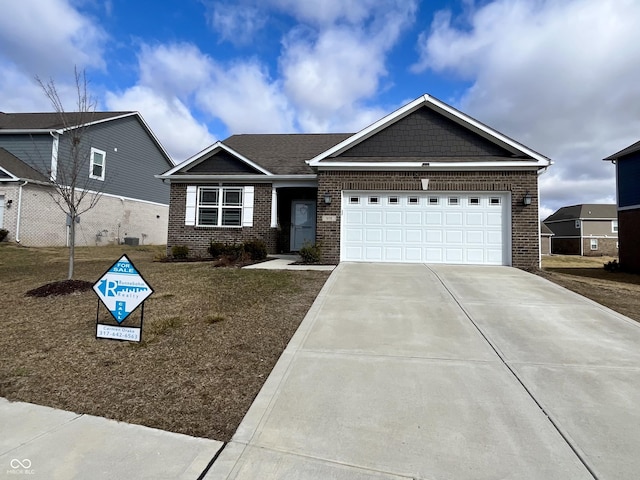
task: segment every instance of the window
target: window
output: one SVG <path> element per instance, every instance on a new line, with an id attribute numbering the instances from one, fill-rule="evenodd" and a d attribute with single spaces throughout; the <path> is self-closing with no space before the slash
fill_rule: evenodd
<path id="1" fill-rule="evenodd" d="M 473 197 L 469 198 L 469 205 L 480 205 L 480 198 L 476 197 Z"/>
<path id="2" fill-rule="evenodd" d="M 501 204 L 501 200 L 500 197 L 491 197 L 489 203 L 491 205 L 499 205 Z"/>
<path id="3" fill-rule="evenodd" d="M 198 192 L 197 215 L 197 226 L 242 226 L 243 191 L 242 188 L 232 187 L 199 187 Z"/>
<path id="4" fill-rule="evenodd" d="M 391 204 L 398 204 L 399 202 L 399 198 L 394 196 L 388 198 L 388 203 Z"/>
<path id="5" fill-rule="evenodd" d="M 618 222 L 617 220 L 613 220 L 612 223 L 612 231 L 613 233 L 617 233 L 618 231 Z"/>
<path id="6" fill-rule="evenodd" d="M 370 196 L 368 200 L 369 204 L 378 204 L 379 202 L 379 197 L 375 196 Z"/>
<path id="7" fill-rule="evenodd" d="M 438 205 L 439 203 L 439 198 L 437 197 L 429 197 L 428 201 L 429 205 Z"/>
<path id="8" fill-rule="evenodd" d="M 590 242 L 590 249 L 593 250 L 598 250 L 598 239 L 591 239 Z"/>
<path id="9" fill-rule="evenodd" d="M 409 197 L 408 200 L 408 204 L 411 205 L 418 205 L 419 203 L 419 198 L 417 197 Z"/>
<path id="10" fill-rule="evenodd" d="M 349 197 L 349 203 L 352 204 L 359 204 L 360 202 L 360 201 L 359 197 L 355 196 L 351 196 L 353 197 Z"/>
<path id="11" fill-rule="evenodd" d="M 459 204 L 459 200 L 458 197 L 449 197 L 448 200 L 448 204 L 451 205 L 457 205 Z"/>
<path id="12" fill-rule="evenodd" d="M 89 176 L 90 178 L 103 181 L 105 177 L 105 162 L 106 154 L 105 152 L 92 147 L 90 155 L 90 169 Z"/>

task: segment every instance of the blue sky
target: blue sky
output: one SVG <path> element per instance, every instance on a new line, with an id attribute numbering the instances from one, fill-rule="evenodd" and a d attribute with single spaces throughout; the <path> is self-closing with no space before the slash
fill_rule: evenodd
<path id="1" fill-rule="evenodd" d="M 139 110 L 176 162 L 233 133 L 280 132 L 355 132 L 424 93 L 431 94 L 554 160 L 555 164 L 540 177 L 543 218 L 559 207 L 579 203 L 615 202 L 614 168 L 600 159 L 640 139 L 640 3 L 636 0 L 432 0 L 168 0 L 23 0 L 4 3 L 0 24 L 0 110 L 7 112 L 48 111 L 52 109 L 33 77 L 54 78 L 68 109 L 74 109 L 73 66 L 86 70 L 99 110 Z"/>

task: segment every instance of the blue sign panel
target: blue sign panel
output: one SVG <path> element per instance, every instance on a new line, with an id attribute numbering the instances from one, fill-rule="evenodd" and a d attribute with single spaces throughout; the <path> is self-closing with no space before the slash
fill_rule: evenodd
<path id="1" fill-rule="evenodd" d="M 105 274 L 93 285 L 93 289 L 103 303 L 118 323 L 122 322 L 147 298 L 153 293 L 152 288 L 147 284 L 126 255 L 123 255 L 117 262 L 113 264 Z"/>

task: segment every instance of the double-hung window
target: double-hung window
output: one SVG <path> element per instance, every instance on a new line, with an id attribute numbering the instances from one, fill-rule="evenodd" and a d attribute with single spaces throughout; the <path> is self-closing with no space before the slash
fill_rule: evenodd
<path id="1" fill-rule="evenodd" d="M 233 227 L 242 225 L 243 197 L 243 189 L 236 187 L 208 187 L 198 187 L 197 208 L 197 226 L 216 226 L 220 227 L 227 226 Z"/>
<path id="2" fill-rule="evenodd" d="M 92 147 L 90 154 L 90 168 L 89 177 L 93 179 L 104 181 L 105 175 L 105 166 L 106 152 Z"/>

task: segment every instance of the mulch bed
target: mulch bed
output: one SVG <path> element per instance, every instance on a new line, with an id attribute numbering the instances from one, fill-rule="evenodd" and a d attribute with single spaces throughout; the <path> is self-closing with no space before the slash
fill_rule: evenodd
<path id="1" fill-rule="evenodd" d="M 37 288 L 30 290 L 25 293 L 26 296 L 35 297 L 43 297 L 63 295 L 67 295 L 79 292 L 84 292 L 92 289 L 93 283 L 87 281 L 77 280 L 67 280 L 49 283 L 48 283 Z"/>

